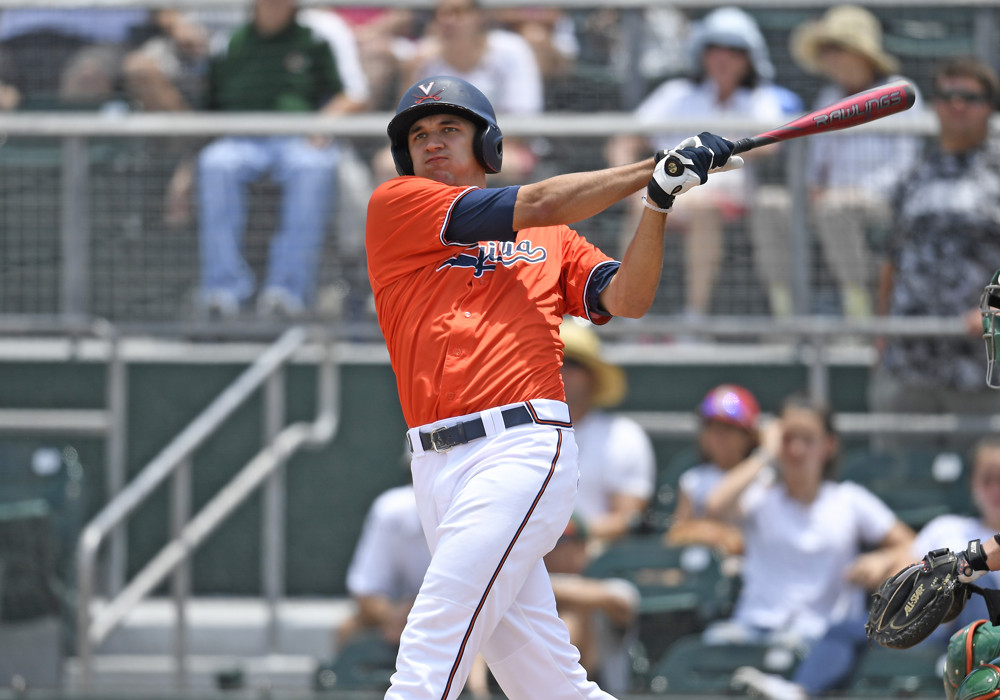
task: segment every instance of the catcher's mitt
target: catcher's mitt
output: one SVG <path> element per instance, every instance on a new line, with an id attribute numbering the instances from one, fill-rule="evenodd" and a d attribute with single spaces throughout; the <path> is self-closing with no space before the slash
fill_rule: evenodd
<path id="1" fill-rule="evenodd" d="M 959 582 L 956 571 L 957 555 L 948 549 L 937 549 L 928 553 L 922 561 L 907 567 L 885 581 L 874 595 L 865 629 L 869 640 L 885 647 L 901 649 L 912 647 L 926 638 L 942 623 L 954 619 L 962 610 L 969 595 L 968 585 Z"/>

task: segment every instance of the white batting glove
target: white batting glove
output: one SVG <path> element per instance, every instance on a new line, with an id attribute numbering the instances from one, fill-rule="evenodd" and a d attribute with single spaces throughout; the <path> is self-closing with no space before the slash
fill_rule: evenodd
<path id="1" fill-rule="evenodd" d="M 674 197 L 708 180 L 708 173 L 732 170 L 742 167 L 743 159 L 738 156 L 732 156 L 733 143 L 723 138 L 707 132 L 703 132 L 697 136 L 686 139 L 679 144 L 677 148 L 659 152 L 655 155 L 656 163 L 652 177 L 647 187 L 646 206 L 661 212 L 670 212 Z"/>
<path id="2" fill-rule="evenodd" d="M 712 153 L 714 159 L 708 173 L 732 171 L 743 167 L 744 161 L 742 157 L 737 155 L 732 155 L 733 143 L 729 140 L 707 132 L 703 132 L 697 136 L 688 137 L 678 144 L 674 150 L 697 148 L 707 148 Z"/>

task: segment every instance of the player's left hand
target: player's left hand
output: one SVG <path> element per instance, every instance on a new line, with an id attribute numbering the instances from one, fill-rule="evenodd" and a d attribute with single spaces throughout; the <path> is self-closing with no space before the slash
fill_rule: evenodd
<path id="1" fill-rule="evenodd" d="M 743 158 L 732 154 L 734 144 L 729 140 L 709 132 L 703 132 L 696 136 L 689 137 L 678 144 L 674 150 L 698 149 L 707 149 L 712 155 L 712 160 L 707 173 L 724 172 L 738 169 L 744 166 Z"/>

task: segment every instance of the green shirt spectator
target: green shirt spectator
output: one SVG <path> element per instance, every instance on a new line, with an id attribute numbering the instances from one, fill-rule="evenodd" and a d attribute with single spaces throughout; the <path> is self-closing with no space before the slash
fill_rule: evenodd
<path id="1" fill-rule="evenodd" d="M 332 98 L 342 92 L 343 87 L 329 42 L 294 20 L 277 34 L 264 35 L 252 24 L 245 25 L 234 32 L 225 50 L 213 57 L 210 67 L 208 109 L 220 111 L 272 111 L 311 112 L 321 108 Z"/>

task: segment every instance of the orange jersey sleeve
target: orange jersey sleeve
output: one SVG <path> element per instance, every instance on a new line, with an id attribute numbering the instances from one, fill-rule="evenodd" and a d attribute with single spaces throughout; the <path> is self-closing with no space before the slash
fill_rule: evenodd
<path id="1" fill-rule="evenodd" d="M 615 262 L 565 225 L 521 230 L 513 242 L 488 241 L 473 245 L 449 243 L 443 238 L 453 206 L 470 188 L 449 186 L 423 178 L 403 176 L 379 185 L 369 203 L 365 237 L 369 270 L 379 323 L 388 347 L 406 423 L 411 427 L 496 406 L 537 398 L 565 400 L 561 378 L 561 343 L 558 330 L 564 314 L 586 317 L 605 324 L 611 317 L 593 315 L 586 306 L 588 285 L 599 266 Z"/>

